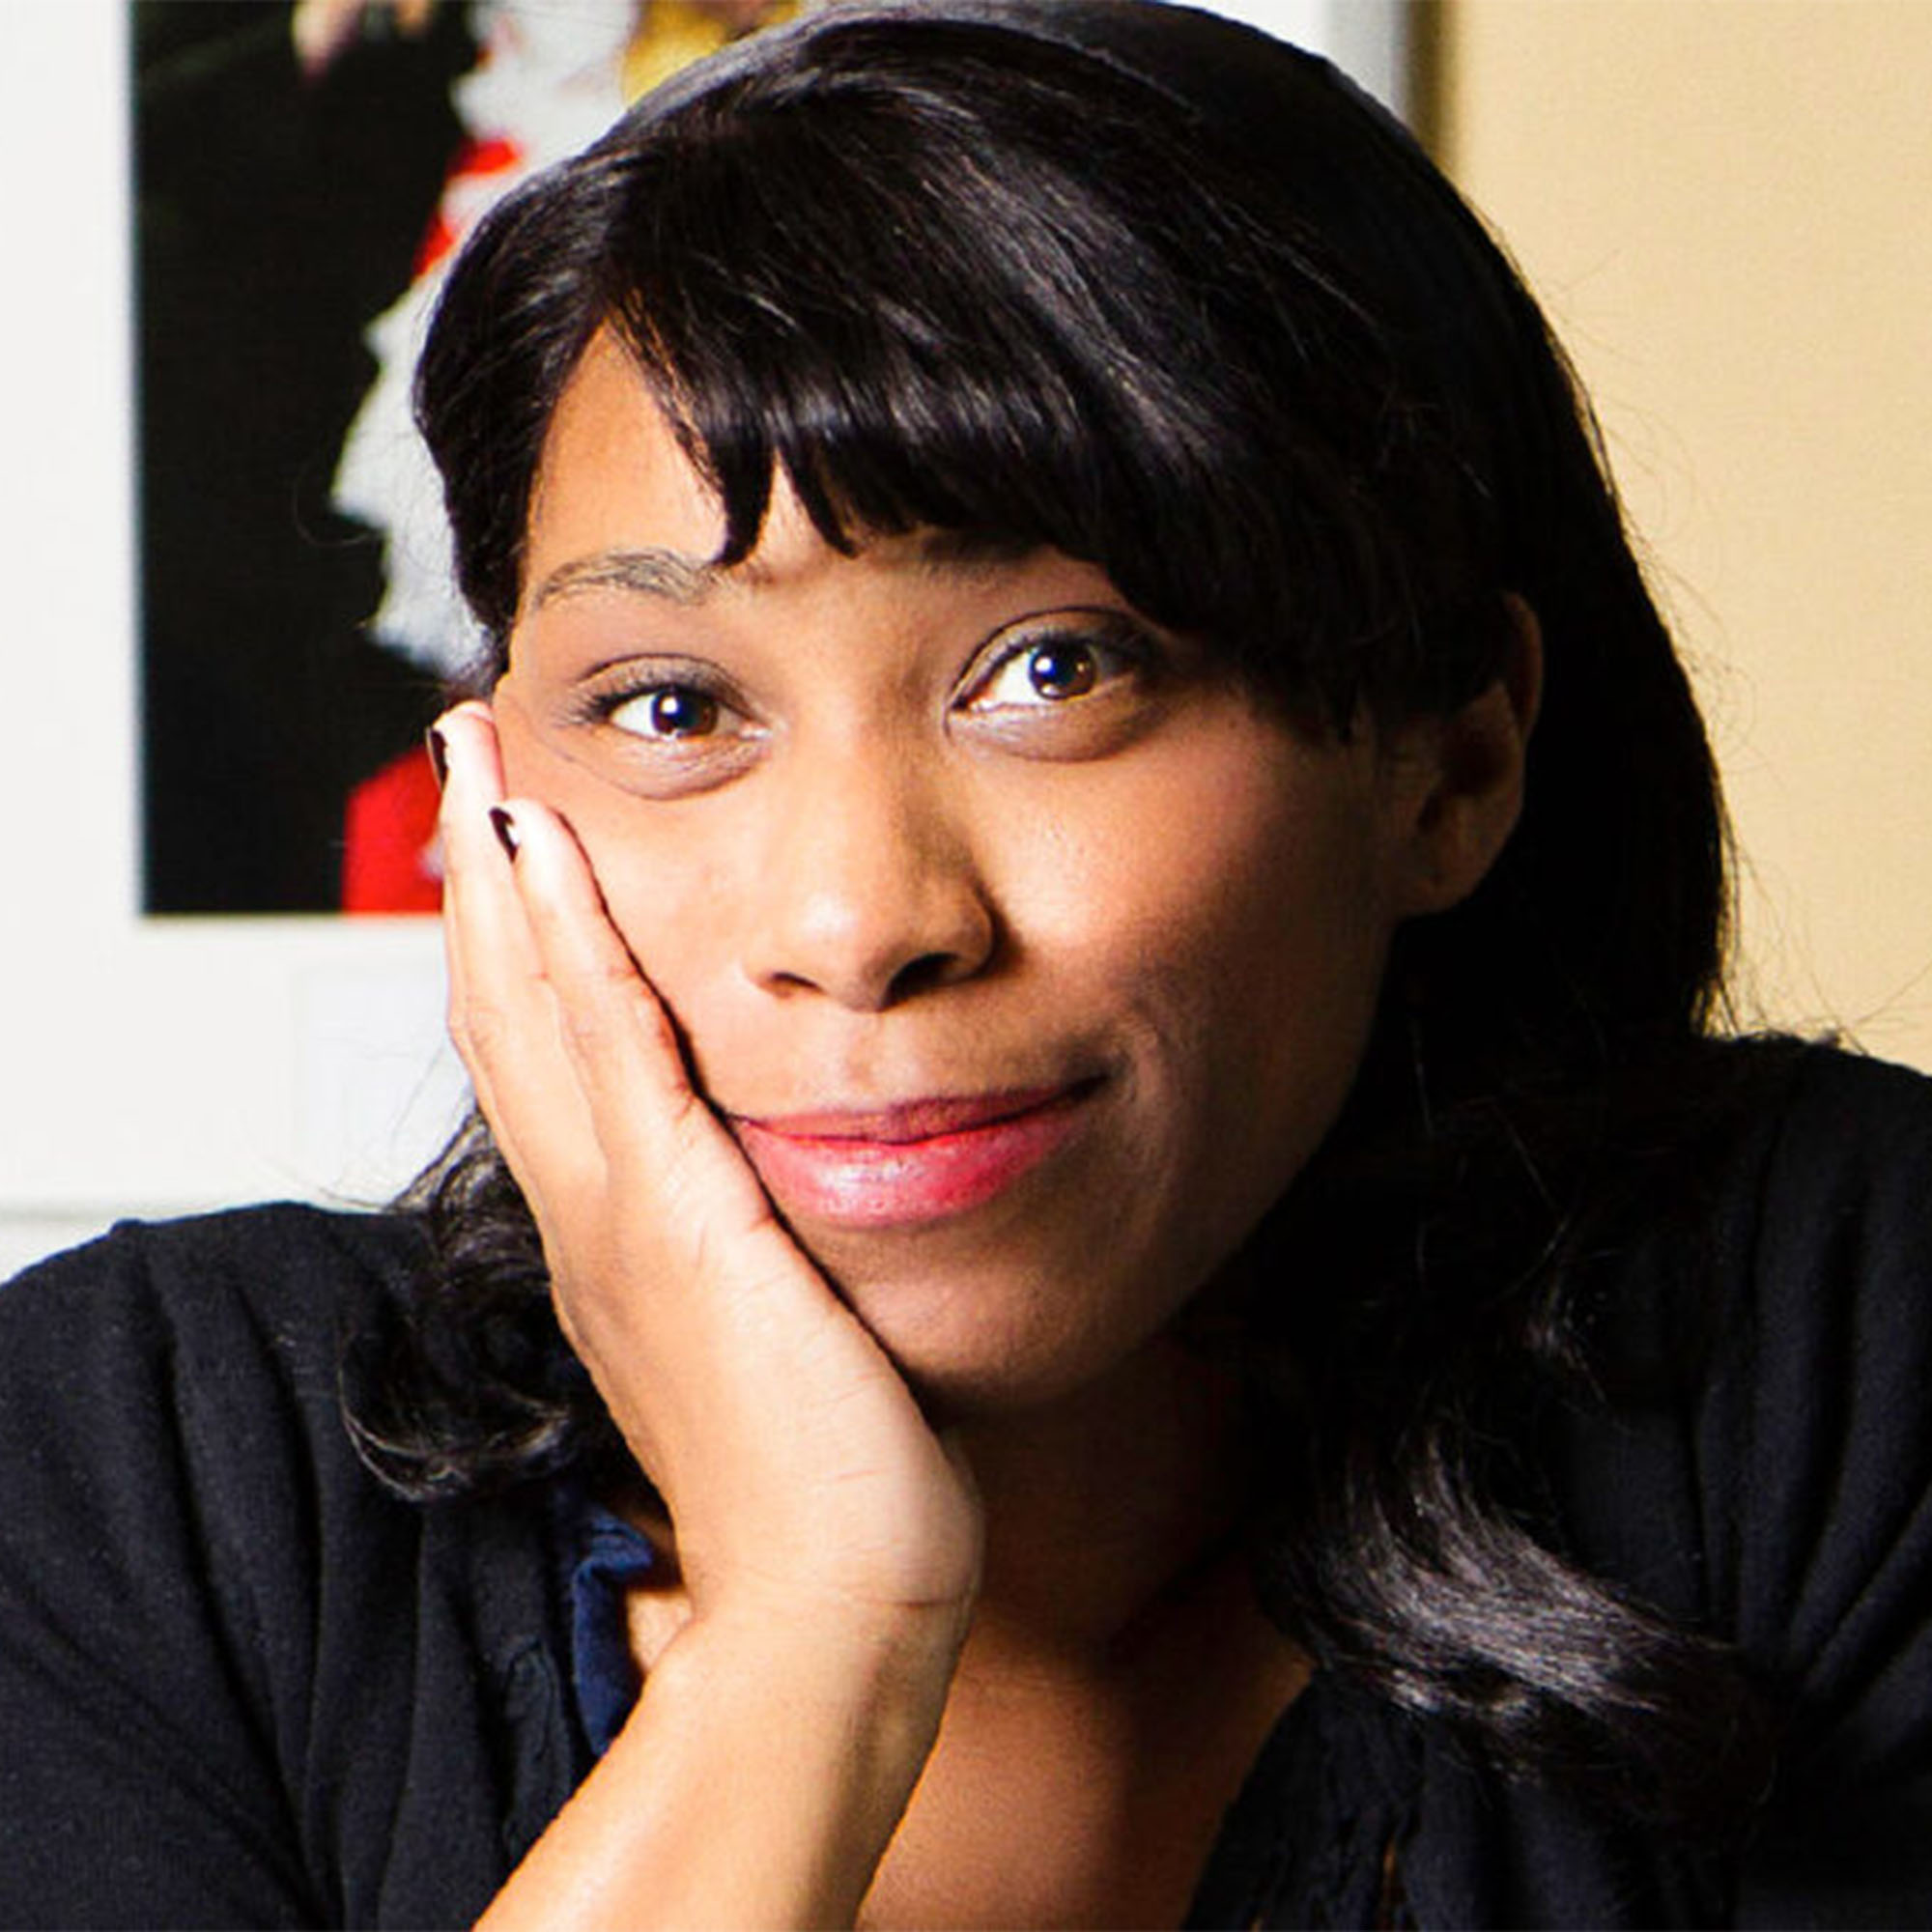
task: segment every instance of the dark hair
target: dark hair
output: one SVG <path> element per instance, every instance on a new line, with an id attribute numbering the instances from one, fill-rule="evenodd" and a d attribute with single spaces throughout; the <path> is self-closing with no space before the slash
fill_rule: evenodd
<path id="1" fill-rule="evenodd" d="M 1400 933 L 1374 1045 L 1343 1122 L 1254 1245 L 1330 1254 L 1358 1294 L 1258 1298 L 1246 1335 L 1290 1499 L 1260 1559 L 1271 1606 L 1321 1657 L 1457 1725 L 1508 1767 L 1566 1776 L 1679 1822 L 1756 1787 L 1748 1695 L 1715 1645 L 1671 1628 L 1566 1563 L 1491 1449 L 1538 1391 L 1587 1369 L 1574 1318 L 1582 1255 L 1637 1172 L 1617 1150 L 1633 1119 L 1671 1150 L 1694 1137 L 1683 1097 L 1717 992 L 1723 904 L 1722 828 L 1709 752 L 1687 683 L 1631 553 L 1586 414 L 1539 312 L 1491 238 L 1398 124 L 1324 63 L 1214 17 L 1131 0 L 949 0 L 837 10 L 746 43 L 646 99 L 595 147 L 524 188 L 490 217 L 454 269 L 419 375 L 419 416 L 444 478 L 463 584 L 499 668 L 516 607 L 531 486 L 553 408 L 593 333 L 624 342 L 724 508 L 724 562 L 754 546 L 778 464 L 829 541 L 939 525 L 1094 559 L 1152 618 L 1209 638 L 1313 730 L 1450 710 L 1492 684 L 1507 665 L 1518 598 L 1541 620 L 1548 676 L 1520 826 L 1484 885 L 1461 907 Z M 425 1496 L 624 1461 L 622 1444 L 554 1326 L 537 1237 L 479 1120 L 411 1196 L 439 1242 L 440 1271 L 358 1425 L 370 1460 L 397 1486 Z"/>

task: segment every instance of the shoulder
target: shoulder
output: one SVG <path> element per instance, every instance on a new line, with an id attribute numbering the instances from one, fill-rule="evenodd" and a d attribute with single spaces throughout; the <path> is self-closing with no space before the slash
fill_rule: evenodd
<path id="1" fill-rule="evenodd" d="M 162 1436 L 180 1446 L 176 1470 L 218 1482 L 219 1470 L 299 1435 L 315 1472 L 348 1479 L 337 1398 L 337 1365 L 345 1339 L 406 1290 L 424 1253 L 408 1220 L 279 1205 L 161 1224 L 124 1223 L 94 1242 L 41 1263 L 0 1291 L 0 1446 L 28 1438 L 62 1445 L 65 1457 L 96 1465 L 99 1482 L 144 1480 L 137 1441 Z"/>
<path id="2" fill-rule="evenodd" d="M 1911 1287 L 1932 1256 L 1932 1078 L 1906 1067 L 1795 1040 L 1751 1040 L 1710 1050 L 1666 1114 L 1664 1130 L 1639 1129 L 1643 1150 L 1623 1150 L 1644 1183 L 1627 1193 L 1616 1222 L 1623 1236 L 1599 1244 L 1587 1265 L 1611 1291 L 1588 1298 L 1607 1321 L 1602 1340 L 1615 1356 L 1628 1348 L 1649 1363 L 1696 1332 L 1706 1380 L 1770 1367 L 1773 1354 L 1801 1355 L 1823 1324 L 1849 1321 L 1932 1327 L 1932 1308 Z"/>
<path id="3" fill-rule="evenodd" d="M 397 1214 L 334 1211 L 285 1202 L 173 1220 L 121 1222 L 97 1239 L 36 1263 L 10 1284 L 0 1310 L 19 1310 L 15 1289 L 40 1316 L 56 1302 L 74 1301 L 91 1311 L 144 1301 L 157 1308 L 250 1304 L 265 1311 L 280 1307 L 297 1320 L 315 1311 L 318 1291 L 328 1302 L 371 1292 L 396 1293 L 425 1258 L 421 1237 L 412 1218 Z"/>
<path id="4" fill-rule="evenodd" d="M 1786 1736 L 1777 1784 L 1741 1877 L 1740 1917 L 1759 1922 L 1917 1922 L 1932 1900 L 1932 1082 L 1903 1069 L 1821 1052 L 1801 1063 L 1770 1135 L 1748 1212 L 1733 1208 L 1733 1300 L 1693 1435 L 1709 1529 L 1706 1561 L 1732 1634 L 1785 1708 Z"/>
<path id="5" fill-rule="evenodd" d="M 555 1634 L 538 1506 L 429 1510 L 392 1496 L 362 1464 L 341 1412 L 344 1348 L 412 1289 L 427 1254 L 410 1219 L 277 1207 L 154 1225 L 127 1224 L 0 1287 L 0 1703 L 16 1754 L 0 1785 L 0 1922 L 468 1922 L 501 1877 L 505 1804 L 554 1808 L 567 1752 L 554 1685 L 531 1666 Z"/>
<path id="6" fill-rule="evenodd" d="M 413 1224 L 404 1217 L 332 1212 L 281 1204 L 161 1223 L 124 1222 L 95 1241 L 41 1262 L 0 1291 L 0 1371 L 13 1385 L 6 1407 L 35 1400 L 36 1385 L 74 1423 L 99 1398 L 124 1404 L 134 1391 L 119 1378 L 137 1369 L 186 1403 L 268 1373 L 305 1394 L 318 1370 L 328 1370 L 345 1331 L 403 1293 L 426 1255 Z"/>
<path id="7" fill-rule="evenodd" d="M 1786 1432 L 1804 1416 L 1852 1418 L 1924 1406 L 1921 1390 L 1903 1379 L 1910 1363 L 1924 1364 L 1932 1337 L 1932 1079 L 1908 1068 L 1825 1047 L 1808 1047 L 1752 1064 L 1748 1048 L 1738 1055 L 1744 1073 L 1731 1093 L 1732 1120 L 1711 1167 L 1696 1239 L 1686 1240 L 1668 1227 L 1636 1255 L 1637 1273 L 1658 1277 L 1658 1287 L 1706 1310 L 1717 1326 L 1709 1374 L 1713 1393 L 1749 1381 L 1790 1395 Z"/>
<path id="8" fill-rule="evenodd" d="M 0 1589 L 42 1562 L 85 1593 L 114 1574 L 185 1602 L 186 1578 L 252 1610 L 294 1593 L 319 1558 L 318 1538 L 350 1519 L 378 1531 L 393 1514 L 360 1464 L 340 1416 L 339 1363 L 346 1339 L 405 1287 L 421 1255 L 407 1221 L 279 1206 L 159 1224 L 123 1224 L 98 1240 L 36 1265 L 0 1291 L 0 1473 L 9 1504 L 0 1524 Z"/>
<path id="9" fill-rule="evenodd" d="M 1708 1141 L 1699 1208 L 1635 1239 L 1612 1266 L 1601 1338 L 1613 1364 L 1604 1403 L 1571 1414 L 1548 1446 L 1572 1548 L 1591 1569 L 1671 1616 L 1732 1642 L 1782 1715 L 1781 1768 L 1741 1878 L 1740 1917 L 1759 1922 L 1879 1922 L 1932 1895 L 1932 1081 L 1911 1070 L 1827 1048 L 1740 1049 L 1718 1067 L 1725 1127 Z"/>
<path id="10" fill-rule="evenodd" d="M 1672 1197 L 1593 1264 L 1591 1352 L 1606 1400 L 1575 1419 L 1591 1453 L 1569 1473 L 1570 1503 L 1582 1520 L 1612 1533 L 1620 1523 L 1662 1584 L 1676 1553 L 1686 1558 L 1676 1580 L 1705 1600 L 1667 1605 L 1749 1629 L 1747 1554 L 1810 1534 L 1841 1546 L 1847 1526 L 1883 1503 L 1896 1511 L 1932 1471 L 1932 1080 L 1909 1069 L 1828 1048 L 1783 1044 L 1723 1052 L 1707 1068 L 1706 1127 L 1682 1151 L 1681 1172 L 1657 1190 Z M 1654 1535 L 1666 1492 L 1696 1511 L 1677 1542 Z M 1795 1508 L 1798 1490 L 1830 1489 Z"/>
<path id="11" fill-rule="evenodd" d="M 1932 1612 L 1932 1080 L 1901 1067 L 1819 1049 L 1803 1057 L 1720 1203 L 1709 1264 L 1716 1278 L 1718 1328 L 1697 1408 L 1694 1440 L 1742 1641 L 1781 1672 L 1816 1677 L 1847 1634 L 1847 1619 L 1870 1613 L 1875 1596 L 1912 1579 L 1921 1612 Z"/>
<path id="12" fill-rule="evenodd" d="M 1924 1183 L 1932 1175 L 1932 1078 L 1908 1067 L 1817 1045 L 1796 1055 L 1765 1122 L 1762 1206 L 1775 1222 L 1789 1221 L 1791 1233 L 1823 1232 L 1811 1215 L 1821 1207 L 1836 1217 L 1879 1214 L 1900 1234 L 1923 1223 L 1932 1208 Z"/>
<path id="13" fill-rule="evenodd" d="M 1711 1327 L 1696 1402 L 1699 1454 L 1712 1482 L 1729 1481 L 1755 1497 L 1829 1481 L 1832 1492 L 1785 1522 L 1841 1539 L 1848 1526 L 1887 1501 L 1898 1508 L 1932 1472 L 1932 1079 L 1907 1068 L 1822 1047 L 1793 1055 L 1762 1087 L 1744 1086 L 1747 1117 L 1730 1155 L 1719 1166 L 1702 1237 L 1673 1252 L 1667 1239 L 1637 1265 L 1653 1286 L 1701 1307 Z M 1739 1519 L 1771 1529 L 1761 1507 Z"/>

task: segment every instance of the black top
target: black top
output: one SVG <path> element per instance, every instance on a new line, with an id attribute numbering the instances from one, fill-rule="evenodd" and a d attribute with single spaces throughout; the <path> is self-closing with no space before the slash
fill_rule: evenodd
<path id="1" fill-rule="evenodd" d="M 0 1922 L 9 1925 L 460 1925 L 473 1919 L 588 1765 L 571 1693 L 561 1529 L 554 1497 L 417 1507 L 388 1496 L 358 1463 L 338 1414 L 339 1342 L 420 1266 L 416 1233 L 404 1220 L 279 1208 L 116 1233 L 0 1291 Z M 1426 1925 L 1923 1924 L 1932 1909 L 1932 1081 L 1822 1052 L 1729 1159 L 1701 1240 L 1717 1309 L 1716 1343 L 1700 1375 L 1622 1410 L 1565 1411 L 1540 1438 L 1571 1549 L 1654 1605 L 1731 1634 L 1792 1701 L 1784 1767 L 1742 1856 L 1678 1848 L 1474 1767 L 1449 1739 L 1321 1676 L 1287 1713 L 1231 1814 L 1195 1904 L 1202 1922 L 1367 1925 L 1392 1909 Z M 1640 1355 L 1686 1290 L 1678 1237 L 1621 1265 L 1607 1318 L 1614 1347 Z"/>

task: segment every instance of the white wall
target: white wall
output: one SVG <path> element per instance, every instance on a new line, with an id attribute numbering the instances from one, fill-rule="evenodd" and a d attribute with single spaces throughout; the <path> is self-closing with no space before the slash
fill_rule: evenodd
<path id="1" fill-rule="evenodd" d="M 0 1270 L 129 1211 L 168 1212 L 271 1195 L 383 1197 L 422 1161 L 454 1120 L 460 1084 L 440 1033 L 441 974 L 433 921 L 143 920 L 137 914 L 126 51 L 120 0 L 0 0 L 0 242 L 9 270 L 0 316 L 0 407 L 8 456 L 0 474 L 0 577 L 8 599 L 0 699 Z"/>

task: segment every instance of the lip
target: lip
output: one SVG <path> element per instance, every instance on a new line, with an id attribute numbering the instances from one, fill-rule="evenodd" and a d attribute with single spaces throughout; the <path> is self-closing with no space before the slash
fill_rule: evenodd
<path id="1" fill-rule="evenodd" d="M 1085 1124 L 1086 1103 L 1100 1083 L 1088 1079 L 1054 1086 L 959 1096 L 929 1096 L 876 1109 L 833 1110 L 759 1119 L 734 1117 L 731 1128 L 766 1186 L 783 1209 L 813 1219 L 857 1228 L 903 1227 L 945 1219 L 985 1205 L 1056 1153 Z"/>

